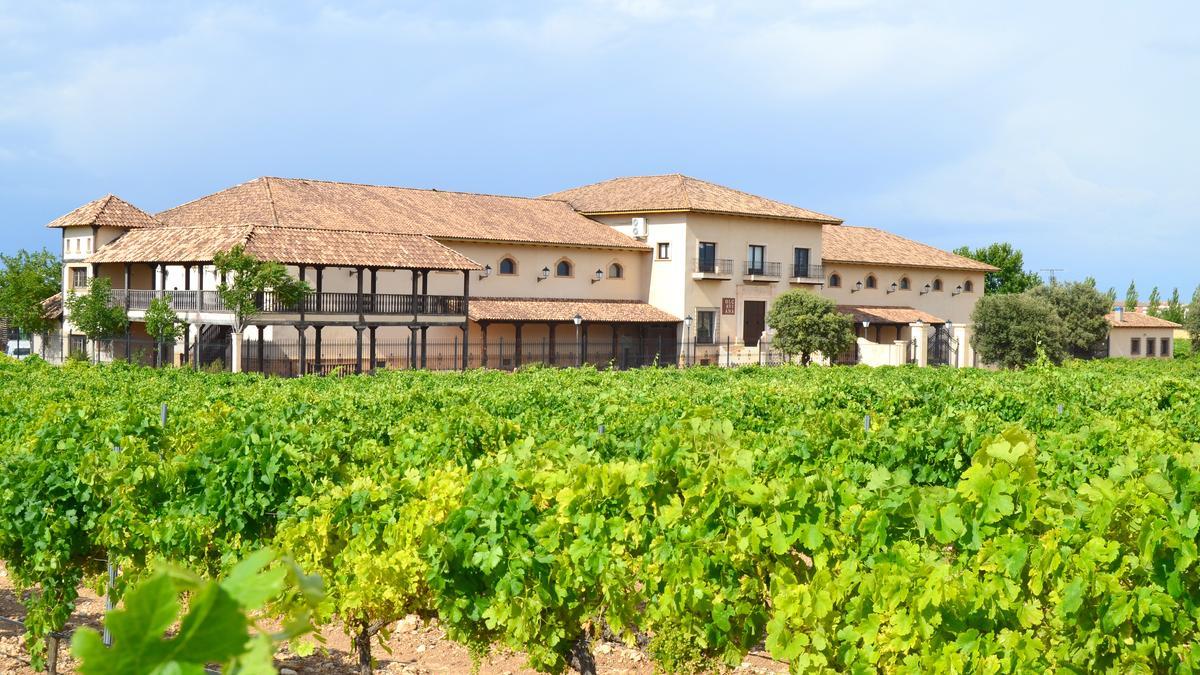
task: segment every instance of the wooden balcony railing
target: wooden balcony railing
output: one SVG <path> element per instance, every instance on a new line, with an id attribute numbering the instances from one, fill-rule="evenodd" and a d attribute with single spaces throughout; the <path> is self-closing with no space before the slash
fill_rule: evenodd
<path id="1" fill-rule="evenodd" d="M 258 311 L 265 314 L 280 313 L 300 313 L 302 304 L 304 312 L 314 314 L 359 314 L 463 316 L 464 312 L 463 296 L 394 294 L 363 294 L 336 292 L 311 293 L 299 305 L 287 306 L 273 293 L 267 292 L 259 295 L 256 301 Z M 158 297 L 169 296 L 172 310 L 188 312 L 202 311 L 218 313 L 228 311 L 217 291 L 178 290 L 170 291 L 113 289 L 113 304 L 135 310 L 148 310 L 151 301 Z"/>

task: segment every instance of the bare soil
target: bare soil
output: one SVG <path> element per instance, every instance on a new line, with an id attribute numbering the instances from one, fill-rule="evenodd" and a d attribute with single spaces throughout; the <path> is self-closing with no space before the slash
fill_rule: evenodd
<path id="1" fill-rule="evenodd" d="M 436 623 L 425 625 L 414 616 L 398 622 L 385 646 L 373 644 L 373 653 L 377 661 L 376 672 L 388 674 L 421 675 L 439 673 L 471 673 L 471 659 L 466 649 L 446 639 L 445 633 Z M 348 636 L 337 625 L 324 628 L 325 647 L 312 656 L 301 657 L 282 649 L 276 656 L 276 667 L 298 673 L 343 674 L 357 673 L 356 659 Z M 592 645 L 598 672 L 608 675 L 649 675 L 655 672 L 645 653 L 619 643 L 597 642 Z M 0 620 L 0 675 L 34 675 L 25 646 L 21 628 Z M 83 626 L 99 629 L 104 610 L 104 600 L 89 589 L 82 589 L 66 633 Z M 531 675 L 536 672 L 527 668 L 524 654 L 495 652 L 478 671 L 484 675 Z M 4 567 L 0 563 L 0 617 L 21 620 L 25 614 Z M 736 670 L 740 673 L 787 673 L 787 666 L 760 653 L 752 653 Z M 61 647 L 58 663 L 58 673 L 76 673 L 77 663 L 70 657 L 68 644 Z"/>

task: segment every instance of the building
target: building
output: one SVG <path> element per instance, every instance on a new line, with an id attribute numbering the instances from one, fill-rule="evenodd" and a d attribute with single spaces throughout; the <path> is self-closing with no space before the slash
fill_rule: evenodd
<path id="1" fill-rule="evenodd" d="M 1109 325 L 1108 356 L 1128 358 L 1173 358 L 1176 331 L 1181 328 L 1179 324 L 1160 318 L 1137 312 L 1127 313 L 1119 307 L 1105 317 Z"/>
<path id="2" fill-rule="evenodd" d="M 244 344 L 247 368 L 293 373 L 378 367 L 514 367 L 537 361 L 563 365 L 587 362 L 628 367 L 656 362 L 747 363 L 772 358 L 767 314 L 774 297 L 795 287 L 831 296 L 855 321 L 859 345 L 837 362 L 971 364 L 970 315 L 990 267 L 877 229 L 846 226 L 840 219 L 685 176 L 627 177 L 530 198 L 268 177 L 256 179 L 152 215 L 110 194 L 49 223 L 63 233 L 63 293 L 83 288 L 96 276 L 108 277 L 131 320 L 130 333 L 103 346 L 109 357 L 128 358 L 147 338 L 141 321 L 152 297 L 165 294 L 190 327 L 169 358 L 199 365 L 232 358 L 231 343 Z M 278 261 L 317 291 L 299 307 L 281 307 L 267 293 L 239 343 L 231 340 L 232 317 L 221 304 L 213 255 L 237 245 L 260 258 Z M 61 337 L 65 354 L 83 345 L 65 315 Z"/>

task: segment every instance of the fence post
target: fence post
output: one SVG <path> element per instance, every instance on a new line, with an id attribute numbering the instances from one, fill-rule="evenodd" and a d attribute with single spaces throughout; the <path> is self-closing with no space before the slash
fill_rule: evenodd
<path id="1" fill-rule="evenodd" d="M 165 426 L 167 422 L 168 416 L 168 404 L 164 402 L 161 404 L 160 417 L 160 421 L 163 426 Z"/>
<path id="2" fill-rule="evenodd" d="M 454 337 L 454 347 L 453 352 L 454 358 L 453 363 L 457 364 L 459 361 L 458 357 L 459 355 L 459 344 L 458 337 L 456 334 Z"/>
<path id="3" fill-rule="evenodd" d="M 869 413 L 864 415 L 864 431 L 869 433 L 871 428 L 871 417 Z"/>
<path id="4" fill-rule="evenodd" d="M 58 646 L 58 638 L 52 634 L 47 637 L 48 654 L 47 652 L 47 671 L 49 675 L 57 675 Z"/>

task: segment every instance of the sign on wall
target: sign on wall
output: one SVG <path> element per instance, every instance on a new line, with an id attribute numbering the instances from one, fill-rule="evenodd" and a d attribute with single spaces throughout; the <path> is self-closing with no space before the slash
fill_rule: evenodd
<path id="1" fill-rule="evenodd" d="M 736 298 L 722 298 L 722 315 L 734 315 L 736 312 Z"/>

